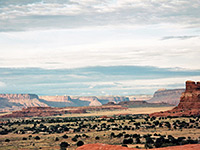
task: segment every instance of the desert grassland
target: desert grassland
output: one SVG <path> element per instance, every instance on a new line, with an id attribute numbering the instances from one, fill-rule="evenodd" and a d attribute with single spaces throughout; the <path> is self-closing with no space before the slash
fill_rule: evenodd
<path id="1" fill-rule="evenodd" d="M 122 110 L 109 110 L 93 111 L 88 111 L 88 113 L 78 114 L 65 114 L 61 116 L 63 117 L 80 117 L 97 116 L 110 116 L 122 114 L 148 114 L 156 112 L 164 111 L 169 110 L 175 107 L 142 107 L 140 108 L 130 108 Z"/>
<path id="2" fill-rule="evenodd" d="M 78 140 L 84 141 L 84 144 L 97 143 L 103 143 L 115 145 L 119 145 L 123 142 L 123 138 L 110 138 L 110 136 L 111 132 L 113 132 L 117 134 L 123 131 L 119 131 L 104 131 L 100 132 L 92 131 L 94 132 L 89 132 L 85 133 L 85 132 L 74 133 L 70 133 L 52 134 L 48 135 L 40 134 L 36 134 L 32 135 L 33 137 L 38 136 L 42 139 L 38 140 L 33 139 L 35 138 L 31 138 L 25 141 L 22 140 L 23 137 L 27 137 L 31 134 L 25 134 L 19 135 L 13 134 L 5 135 L 4 137 L 0 136 L 0 150 L 17 149 L 21 150 L 30 149 L 46 149 L 44 150 L 53 149 L 60 149 L 59 144 L 62 142 L 69 142 L 71 146 L 67 149 L 69 150 L 73 150 L 77 148 L 76 143 L 71 140 L 71 138 L 75 136 L 77 134 L 82 134 L 84 133 L 91 137 L 89 138 L 84 138 L 82 137 L 77 140 L 80 141 Z M 131 134 L 138 134 L 142 135 L 149 134 L 153 134 L 155 133 L 163 135 L 172 135 L 175 137 L 192 137 L 193 139 L 198 138 L 200 134 L 200 130 L 192 129 L 185 129 L 178 131 L 170 130 L 170 131 L 166 128 L 162 128 L 164 129 L 152 129 L 150 130 L 142 129 L 135 131 L 125 131 L 126 133 Z M 131 145 L 133 144 L 128 144 L 129 147 L 134 147 L 139 146 L 140 148 L 144 148 L 144 144 L 137 144 Z M 7 142 L 2 142 L 2 141 L 7 138 L 9 139 L 13 142 L 5 143 Z M 65 134 L 66 134 L 70 137 L 68 139 L 64 139 L 61 137 Z M 100 140 L 95 140 L 96 135 L 100 137 Z M 59 141 L 55 141 L 56 136 L 60 139 Z"/>
<path id="3" fill-rule="evenodd" d="M 18 150 L 27 150 L 29 149 L 34 150 L 38 149 L 51 150 L 59 150 L 61 146 L 59 146 L 61 142 L 67 142 L 71 145 L 67 150 L 73 150 L 77 148 L 76 143 L 78 143 L 71 140 L 76 135 L 81 135 L 85 134 L 89 136 L 89 138 L 84 137 L 80 137 L 76 140 L 81 141 L 85 144 L 98 143 L 102 143 L 116 145 L 120 145 L 123 143 L 124 137 L 116 138 L 111 138 L 110 134 L 114 131 L 115 135 L 124 132 L 124 134 L 140 134 L 141 136 L 149 134 L 156 138 L 155 133 L 168 136 L 168 135 L 172 135 L 176 138 L 181 137 L 187 137 L 185 138 L 191 137 L 191 139 L 200 139 L 200 129 L 194 128 L 170 129 L 170 130 L 165 126 L 162 128 L 158 127 L 149 129 L 141 126 L 141 129 L 129 130 L 122 130 L 118 131 L 114 130 L 108 130 L 98 131 L 95 129 L 90 129 L 90 132 L 86 129 L 74 133 L 72 130 L 66 131 L 62 133 L 56 133 L 50 134 L 46 132 L 42 132 L 33 134 L 29 133 L 22 134 L 10 133 L 6 135 L 0 135 L 0 150 L 7 150 L 11 149 Z M 162 111 L 168 110 L 174 107 L 147 107 L 145 108 L 130 108 L 126 110 L 100 111 L 92 111 L 88 113 L 84 114 L 68 114 L 61 116 L 46 117 L 43 119 L 49 119 L 53 118 L 55 119 L 59 119 L 63 117 L 68 117 L 74 119 L 71 117 L 80 117 L 103 116 L 112 116 L 120 114 L 148 114 L 153 112 Z M 115 122 L 108 122 L 109 118 L 103 120 L 95 117 L 95 119 L 86 121 L 82 124 L 88 124 L 100 126 L 101 124 L 105 123 L 106 125 L 119 124 L 123 126 L 133 126 L 136 121 L 141 123 L 145 121 L 145 119 L 141 118 L 134 119 L 135 122 L 130 122 L 130 119 L 113 120 Z M 79 128 L 75 125 L 82 123 L 80 120 L 75 122 L 74 121 L 68 122 L 50 123 L 46 122 L 42 123 L 44 125 L 48 127 L 52 125 L 56 126 L 57 125 L 74 125 L 73 128 Z M 190 118 L 186 117 L 182 117 L 178 118 L 164 118 L 160 120 L 157 118 L 155 119 L 164 122 L 170 122 L 171 124 L 177 120 L 189 122 Z M 33 127 L 35 124 L 23 124 L 17 125 L 15 124 L 11 126 L 3 126 L 6 128 L 17 128 L 18 131 L 22 130 L 26 127 Z M 144 144 L 136 144 L 134 138 L 134 144 L 126 144 L 130 147 L 134 147 L 139 146 L 140 148 L 144 148 Z M 40 137 L 40 141 L 35 139 L 36 135 Z M 36 120 L 40 120 L 43 118 L 29 118 Z M 61 136 L 66 135 L 69 137 L 66 139 Z M 100 139 L 98 140 L 94 139 L 97 135 Z M 145 142 L 145 139 L 141 138 L 141 142 Z M 10 140 L 10 142 L 5 142 L 6 138 Z M 27 138 L 27 140 L 22 140 L 22 138 Z M 57 138 L 60 140 L 58 141 L 54 140 Z M 41 123 L 36 125 L 39 127 Z M 31 135 L 33 137 L 28 137 Z M 20 121 L 23 119 L 19 119 Z M 152 122 L 156 120 L 150 121 Z"/>

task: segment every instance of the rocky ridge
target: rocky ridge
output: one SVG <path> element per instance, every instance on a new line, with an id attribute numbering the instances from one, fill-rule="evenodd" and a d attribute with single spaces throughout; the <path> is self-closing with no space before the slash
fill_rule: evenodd
<path id="1" fill-rule="evenodd" d="M 23 108 L 32 107 L 71 107 L 90 106 L 99 106 L 109 103 L 107 102 L 112 102 L 116 104 L 125 101 L 141 101 L 148 100 L 152 97 L 148 95 L 141 95 L 121 96 L 70 96 L 66 95 L 62 96 L 39 96 L 35 94 L 0 94 L 0 101 L 1 103 L 0 108 L 0 112 L 4 112 L 20 110 Z"/>

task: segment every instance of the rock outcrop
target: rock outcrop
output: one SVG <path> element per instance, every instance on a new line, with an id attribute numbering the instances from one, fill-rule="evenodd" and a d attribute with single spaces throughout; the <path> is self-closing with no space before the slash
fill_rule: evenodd
<path id="1" fill-rule="evenodd" d="M 117 145 L 112 145 L 97 143 L 95 144 L 87 144 L 79 147 L 75 150 L 140 150 L 136 148 L 130 148 Z M 200 148 L 200 144 L 187 144 L 189 145 L 174 146 L 159 148 L 154 148 L 150 150 L 199 150 Z"/>
<path id="2" fill-rule="evenodd" d="M 180 98 L 180 104 L 179 102 L 178 106 L 171 110 L 164 112 L 162 112 L 150 114 L 150 116 L 187 116 L 196 115 L 200 115 L 200 82 L 195 83 L 194 81 L 186 81 L 186 88 L 185 92 L 183 92 Z"/>
<path id="3" fill-rule="evenodd" d="M 185 92 L 181 95 L 179 106 L 174 109 L 181 109 L 185 110 L 190 109 L 188 110 L 196 109 L 200 109 L 200 82 L 195 83 L 194 81 L 187 81 L 186 84 L 186 88 Z"/>
<path id="4" fill-rule="evenodd" d="M 184 89 L 160 89 L 156 91 L 153 96 L 148 102 L 155 103 L 162 103 L 162 102 L 171 104 L 176 105 L 180 104 L 179 103 L 181 94 L 184 92 Z"/>

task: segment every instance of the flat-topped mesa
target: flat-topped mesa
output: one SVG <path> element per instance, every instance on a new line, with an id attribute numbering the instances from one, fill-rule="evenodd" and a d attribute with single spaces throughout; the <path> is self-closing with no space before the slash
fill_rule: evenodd
<path id="1" fill-rule="evenodd" d="M 47 101 L 51 101 L 64 102 L 70 102 L 71 98 L 70 96 L 39 96 L 39 99 L 42 99 Z"/>
<path id="2" fill-rule="evenodd" d="M 180 101 L 180 98 L 183 92 L 185 92 L 185 89 L 160 89 L 156 91 L 153 96 L 148 102 L 155 103 L 159 103 L 163 102 L 171 104 L 178 105 Z"/>

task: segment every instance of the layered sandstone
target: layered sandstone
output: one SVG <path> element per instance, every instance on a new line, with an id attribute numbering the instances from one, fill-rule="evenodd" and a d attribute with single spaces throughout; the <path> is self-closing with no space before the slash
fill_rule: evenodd
<path id="1" fill-rule="evenodd" d="M 61 96 L 38 96 L 35 94 L 0 94 L 0 104 L 1 102 L 0 108 L 0 112 L 4 112 L 20 110 L 20 109 L 30 107 L 71 107 L 90 106 L 100 106 L 110 101 L 112 101 L 116 103 L 122 101 L 127 100 L 127 97 L 121 96 L 65 96 L 67 95 Z"/>
<path id="2" fill-rule="evenodd" d="M 155 103 L 162 103 L 162 102 L 171 104 L 176 105 L 180 104 L 179 103 L 181 94 L 184 92 L 184 89 L 160 89 L 156 91 L 153 96 L 148 102 Z"/>
<path id="3" fill-rule="evenodd" d="M 1 104 L 0 111 L 12 110 L 10 111 L 15 110 L 20 110 L 21 108 L 28 107 L 38 106 L 43 107 L 47 107 L 48 105 L 40 101 L 37 95 L 35 94 L 0 94 L 0 99 L 2 106 Z"/>
<path id="4" fill-rule="evenodd" d="M 183 92 L 180 98 L 180 104 L 179 102 L 178 106 L 171 110 L 163 112 L 155 113 L 154 113 L 149 116 L 185 116 L 196 115 L 200 115 L 200 82 L 195 83 L 194 81 L 186 81 L 186 88 L 185 92 Z"/>
<path id="5" fill-rule="evenodd" d="M 70 102 L 71 99 L 70 96 L 39 96 L 39 98 L 47 101 L 51 101 L 64 102 Z"/>
<path id="6" fill-rule="evenodd" d="M 179 106 L 174 109 L 181 109 L 185 110 L 189 109 L 193 110 L 191 109 L 200 109 L 200 82 L 195 83 L 194 81 L 187 81 L 186 84 L 186 88 L 185 92 L 181 95 Z"/>

